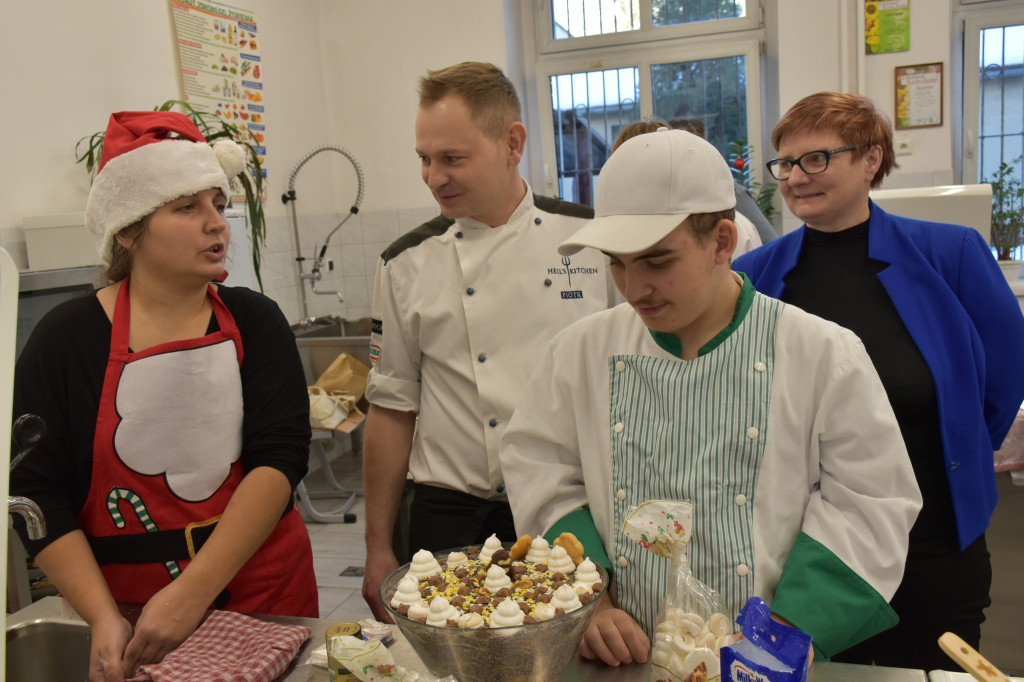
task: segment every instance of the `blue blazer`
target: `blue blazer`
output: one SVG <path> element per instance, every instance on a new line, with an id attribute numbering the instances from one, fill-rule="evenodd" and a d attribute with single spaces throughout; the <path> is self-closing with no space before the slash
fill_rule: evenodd
<path id="1" fill-rule="evenodd" d="M 993 456 L 1011 427 L 1024 398 L 1024 316 L 988 245 L 976 230 L 961 226 L 928 222 L 890 215 L 871 201 L 868 238 L 870 258 L 889 264 L 878 276 L 931 371 L 936 387 L 941 437 L 961 550 L 984 533 L 997 501 Z M 732 269 L 746 273 L 758 291 L 779 299 L 785 290 L 783 279 L 795 266 L 802 249 L 806 226 L 798 229 L 735 259 Z"/>

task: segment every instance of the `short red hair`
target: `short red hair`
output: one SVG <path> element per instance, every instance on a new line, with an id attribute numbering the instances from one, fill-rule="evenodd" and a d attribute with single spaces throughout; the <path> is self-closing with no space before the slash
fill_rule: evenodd
<path id="1" fill-rule="evenodd" d="M 855 145 L 859 148 L 852 153 L 862 156 L 870 146 L 879 145 L 882 151 L 882 162 L 871 183 L 872 188 L 880 187 L 885 176 L 898 166 L 893 145 L 892 128 L 888 117 L 867 98 L 860 95 L 831 92 L 819 92 L 802 99 L 790 108 L 775 127 L 772 134 L 772 144 L 777 150 L 786 135 L 812 130 L 825 130 L 837 133 L 847 145 Z"/>

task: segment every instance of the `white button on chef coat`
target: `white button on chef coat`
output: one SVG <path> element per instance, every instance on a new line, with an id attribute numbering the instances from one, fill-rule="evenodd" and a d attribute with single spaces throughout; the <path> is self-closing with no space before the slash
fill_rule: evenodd
<path id="1" fill-rule="evenodd" d="M 766 366 L 764 362 L 757 361 L 759 362 L 755 363 L 754 367 L 757 372 L 763 372 L 766 370 Z"/>
<path id="2" fill-rule="evenodd" d="M 620 360 L 616 362 L 615 368 L 617 372 L 621 372 L 624 371 L 626 366 L 624 362 Z"/>
<path id="3" fill-rule="evenodd" d="M 741 506 L 745 505 L 747 501 L 747 497 L 741 493 L 736 495 L 734 499 L 736 505 Z"/>
<path id="4" fill-rule="evenodd" d="M 617 434 L 622 432 L 624 430 L 624 426 L 623 423 L 619 422 L 614 425 L 613 429 Z"/>
<path id="5" fill-rule="evenodd" d="M 748 427 L 746 434 L 748 438 L 752 439 L 756 439 L 759 434 L 759 430 L 755 427 Z"/>
<path id="6" fill-rule="evenodd" d="M 624 556 L 619 556 L 617 561 L 617 565 L 621 568 L 626 568 L 629 564 L 629 560 Z"/>
<path id="7" fill-rule="evenodd" d="M 736 568 L 736 573 L 741 577 L 745 577 L 749 572 L 749 567 L 745 564 L 739 564 Z"/>
<path id="8" fill-rule="evenodd" d="M 627 498 L 627 494 L 625 490 L 623 489 L 619 489 L 616 493 L 616 497 L 621 501 L 623 501 Z"/>

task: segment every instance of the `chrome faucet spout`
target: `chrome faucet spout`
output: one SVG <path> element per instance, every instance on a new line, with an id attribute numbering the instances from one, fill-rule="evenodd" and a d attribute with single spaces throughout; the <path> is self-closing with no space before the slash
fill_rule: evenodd
<path id="1" fill-rule="evenodd" d="M 16 513 L 24 518 L 26 525 L 28 535 L 30 539 L 37 540 L 46 536 L 46 524 L 43 513 L 35 502 L 27 498 L 18 496 L 8 497 L 9 513 Z"/>

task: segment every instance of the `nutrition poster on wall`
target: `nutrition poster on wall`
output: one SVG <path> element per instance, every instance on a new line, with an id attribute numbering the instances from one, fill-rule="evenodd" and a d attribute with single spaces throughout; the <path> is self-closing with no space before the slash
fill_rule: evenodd
<path id="1" fill-rule="evenodd" d="M 865 0 L 865 50 L 866 54 L 908 51 L 910 48 L 910 0 Z"/>
<path id="2" fill-rule="evenodd" d="M 184 91 L 183 98 L 196 110 L 215 114 L 241 131 L 249 134 L 266 176 L 266 129 L 264 120 L 263 69 L 257 20 L 253 12 L 222 3 L 199 0 L 170 0 L 177 38 L 179 59 Z"/>

